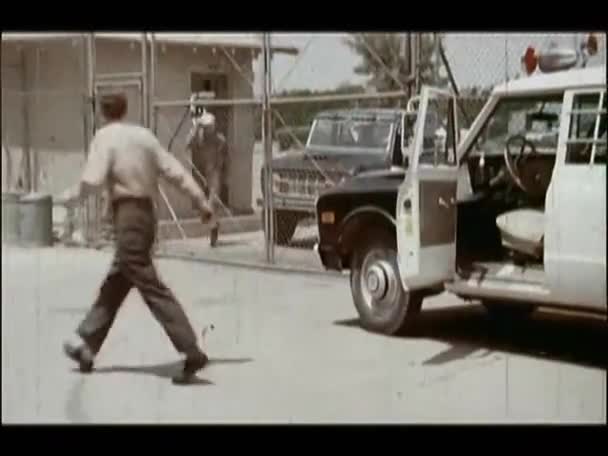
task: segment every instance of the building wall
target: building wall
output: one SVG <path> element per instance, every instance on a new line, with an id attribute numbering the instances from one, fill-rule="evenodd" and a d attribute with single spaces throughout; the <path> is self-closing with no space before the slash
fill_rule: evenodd
<path id="1" fill-rule="evenodd" d="M 83 50 L 81 43 L 78 39 L 47 43 L 41 46 L 27 45 L 18 46 L 13 43 L 2 43 L 3 136 L 18 159 L 18 163 L 13 163 L 16 173 L 21 164 L 22 150 L 29 147 L 32 160 L 32 173 L 38 171 L 38 190 L 56 193 L 75 181 L 84 162 L 84 129 L 83 112 L 84 81 Z M 5 79 L 5 72 L 14 76 Z M 15 69 L 6 71 L 9 66 Z M 21 66 L 21 54 L 24 60 Z"/>
<path id="2" fill-rule="evenodd" d="M 3 45 L 2 52 L 2 99 L 2 191 L 9 190 L 9 177 L 13 177 L 12 181 L 16 181 L 22 159 L 24 126 L 23 121 L 23 114 L 24 98 L 21 93 L 22 87 L 22 71 L 20 54 L 15 47 L 5 49 Z"/>
<path id="3" fill-rule="evenodd" d="M 18 156 L 29 138 L 33 154 L 38 157 L 39 190 L 56 194 L 77 181 L 85 160 L 85 113 L 86 77 L 84 40 L 77 39 L 24 46 L 26 58 L 25 70 L 21 70 L 17 44 L 2 42 L 2 102 L 3 136 L 8 136 L 14 170 L 19 166 Z M 252 87 L 244 80 L 223 55 L 220 49 L 198 48 L 195 52 L 192 46 L 158 46 L 156 81 L 158 100 L 187 100 L 190 95 L 190 71 L 225 72 L 228 76 L 228 96 L 232 98 L 252 98 Z M 254 139 L 253 132 L 253 107 L 238 107 L 230 110 L 227 137 L 232 166 L 229 177 L 229 205 L 238 211 L 248 211 L 252 206 L 251 183 L 251 170 Z M 96 73 L 136 72 L 141 70 L 141 55 L 138 43 L 98 41 L 96 47 Z M 159 109 L 157 132 L 162 144 L 167 145 L 186 111 L 185 107 Z M 163 187 L 178 217 L 190 217 L 195 215 L 190 201 L 165 183 Z M 185 139 L 191 124 L 187 117 L 173 143 L 171 150 L 189 170 L 185 154 Z M 141 120 L 140 98 L 135 88 L 129 88 L 130 109 L 129 119 L 137 122 Z M 233 56 L 253 80 L 250 51 L 237 51 Z M 165 205 L 159 198 L 160 217 L 167 218 L 171 217 Z M 24 105 L 29 111 L 29 136 L 26 131 L 23 114 Z M 5 177 L 6 160 L 3 152 L 2 164 Z M 26 93 L 19 92 L 21 84 L 25 84 Z"/>

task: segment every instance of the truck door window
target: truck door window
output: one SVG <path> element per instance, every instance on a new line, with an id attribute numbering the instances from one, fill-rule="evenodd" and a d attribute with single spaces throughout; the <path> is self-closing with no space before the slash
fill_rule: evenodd
<path id="1" fill-rule="evenodd" d="M 423 136 L 423 144 L 419 159 L 419 163 L 423 164 L 446 165 L 455 165 L 455 133 L 452 104 L 454 100 L 450 99 L 435 99 L 429 100 L 425 121 Z"/>
<path id="2" fill-rule="evenodd" d="M 590 164 L 594 155 L 598 158 L 593 162 L 600 163 L 606 160 L 605 120 L 606 114 L 605 104 L 603 103 L 604 95 L 599 92 L 595 93 L 575 94 L 570 115 L 570 122 L 568 138 L 566 148 L 566 163 L 571 165 Z M 602 123 L 604 124 L 602 132 Z"/>

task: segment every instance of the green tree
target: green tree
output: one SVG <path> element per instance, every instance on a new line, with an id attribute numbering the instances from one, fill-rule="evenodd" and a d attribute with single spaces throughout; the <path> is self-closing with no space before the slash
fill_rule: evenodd
<path id="1" fill-rule="evenodd" d="M 361 62 L 354 70 L 356 74 L 369 76 L 368 85 L 379 91 L 392 91 L 401 89 L 396 79 L 404 86 L 408 76 L 407 63 L 401 55 L 401 50 L 403 34 L 391 33 L 365 33 L 361 34 L 352 34 L 345 39 L 345 43 L 356 53 L 361 57 Z M 440 59 L 435 50 L 436 45 L 434 35 L 441 39 L 440 35 L 426 34 L 420 34 L 420 60 L 417 64 L 421 83 L 436 86 L 445 87 L 448 83 L 447 77 L 439 75 Z"/>

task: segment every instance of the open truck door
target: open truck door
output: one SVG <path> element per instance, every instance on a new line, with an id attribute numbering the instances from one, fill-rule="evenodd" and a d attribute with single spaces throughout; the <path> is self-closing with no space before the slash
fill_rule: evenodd
<path id="1" fill-rule="evenodd" d="M 399 190 L 396 208 L 398 263 L 403 288 L 412 295 L 433 288 L 452 278 L 455 271 L 457 209 L 456 204 L 458 173 L 458 167 L 456 149 L 458 142 L 458 129 L 456 113 L 456 100 L 451 92 L 429 87 L 423 87 L 421 96 L 415 129 L 413 144 L 410 149 L 410 166 L 406 177 Z"/>

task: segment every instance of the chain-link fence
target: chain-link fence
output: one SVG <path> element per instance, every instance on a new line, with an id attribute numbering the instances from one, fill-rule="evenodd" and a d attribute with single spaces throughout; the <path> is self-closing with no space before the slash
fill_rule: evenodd
<path id="1" fill-rule="evenodd" d="M 392 150 L 392 136 L 396 129 L 395 120 L 403 108 L 415 81 L 405 56 L 410 52 L 411 44 L 405 34 L 380 35 L 368 34 L 318 34 L 271 34 L 271 43 L 286 41 L 298 46 L 299 52 L 295 58 L 274 57 L 271 68 L 272 91 L 271 106 L 272 130 L 275 145 L 269 175 L 271 182 L 260 203 L 268 205 L 272 226 L 267 234 L 269 259 L 278 264 L 296 267 L 319 268 L 319 261 L 313 250 L 317 237 L 315 202 L 318 195 L 360 171 L 402 165 L 403 159 L 397 151 Z"/>
<path id="2" fill-rule="evenodd" d="M 300 45 L 300 54 L 294 59 L 275 57 L 271 71 L 273 86 L 272 110 L 274 139 L 277 143 L 271 164 L 272 198 L 264 198 L 273 216 L 270 237 L 275 241 L 266 247 L 274 252 L 270 256 L 276 264 L 318 267 L 320 263 L 312 249 L 318 236 L 314 205 L 317 195 L 345 179 L 365 170 L 384 169 L 402 164 L 404 153 L 391 136 L 391 128 L 397 128 L 397 124 L 390 121 L 390 113 L 399 114 L 410 96 L 419 92 L 421 85 L 430 85 L 453 90 L 459 94 L 459 124 L 462 133 L 469 127 L 483 106 L 493 87 L 499 83 L 527 76 L 523 70 L 522 57 L 529 46 L 541 53 L 553 46 L 578 50 L 589 34 L 479 34 L 399 34 L 346 34 L 272 35 L 271 40 L 287 39 Z M 599 39 L 598 52 L 585 63 L 589 66 L 606 64 L 606 45 L 604 36 L 596 35 Z"/>
<path id="3" fill-rule="evenodd" d="M 320 268 L 319 260 L 312 248 L 316 241 L 315 201 L 318 195 L 361 171 L 403 166 L 406 157 L 397 134 L 406 102 L 426 84 L 458 91 L 460 98 L 459 127 L 468 129 L 495 84 L 524 76 L 521 58 L 529 45 L 541 52 L 554 44 L 578 50 L 588 34 L 478 34 L 345 33 L 269 34 L 267 43 L 262 34 L 98 34 L 94 35 L 63 34 L 61 39 L 2 40 L 2 150 L 3 192 L 16 189 L 45 191 L 56 195 L 78 180 L 93 130 L 102 121 L 93 114 L 94 97 L 109 91 L 121 91 L 129 96 L 129 120 L 152 127 L 167 150 L 174 154 L 205 190 L 213 189 L 220 218 L 219 239 L 214 249 L 210 245 L 211 226 L 201 223 L 191 201 L 166 182 L 161 183 L 158 200 L 160 248 L 167 252 L 245 263 L 272 263 L 300 268 Z M 89 242 L 110 237 L 104 221 L 108 199 L 98 198 L 67 217 Z M 198 136 L 199 148 L 187 147 L 202 113 L 213 114 L 216 131 Z M 598 34 L 598 53 L 588 59 L 587 65 L 606 64 L 606 36 Z M 58 207 L 56 222 L 66 219 Z M 214 147 L 224 141 L 225 149 Z M 223 157 L 213 155 L 222 149 Z"/>
<path id="4" fill-rule="evenodd" d="M 56 195 L 77 182 L 85 160 L 90 136 L 91 118 L 88 112 L 87 71 L 85 60 L 85 36 L 76 34 L 39 41 L 28 38 L 8 39 L 3 33 L 2 43 L 2 193 L 24 194 L 34 192 Z M 75 233 L 83 239 L 87 237 L 90 213 L 95 203 L 91 202 L 69 211 L 63 206 L 54 205 L 52 222 L 55 234 L 58 238 L 67 238 Z"/>
<path id="5" fill-rule="evenodd" d="M 482 107 L 494 86 L 504 82 L 527 77 L 522 60 L 525 52 L 530 46 L 536 53 L 549 50 L 553 46 L 573 50 L 580 50 L 588 33 L 448 33 L 440 35 L 441 47 L 435 60 L 438 64 L 436 71 L 438 84 L 453 88 L 450 79 L 454 80 L 459 96 L 461 105 L 459 123 L 462 128 L 468 128 Z M 598 49 L 596 54 L 589 57 L 586 66 L 606 65 L 606 43 L 604 34 L 594 34 L 598 41 Z"/>

